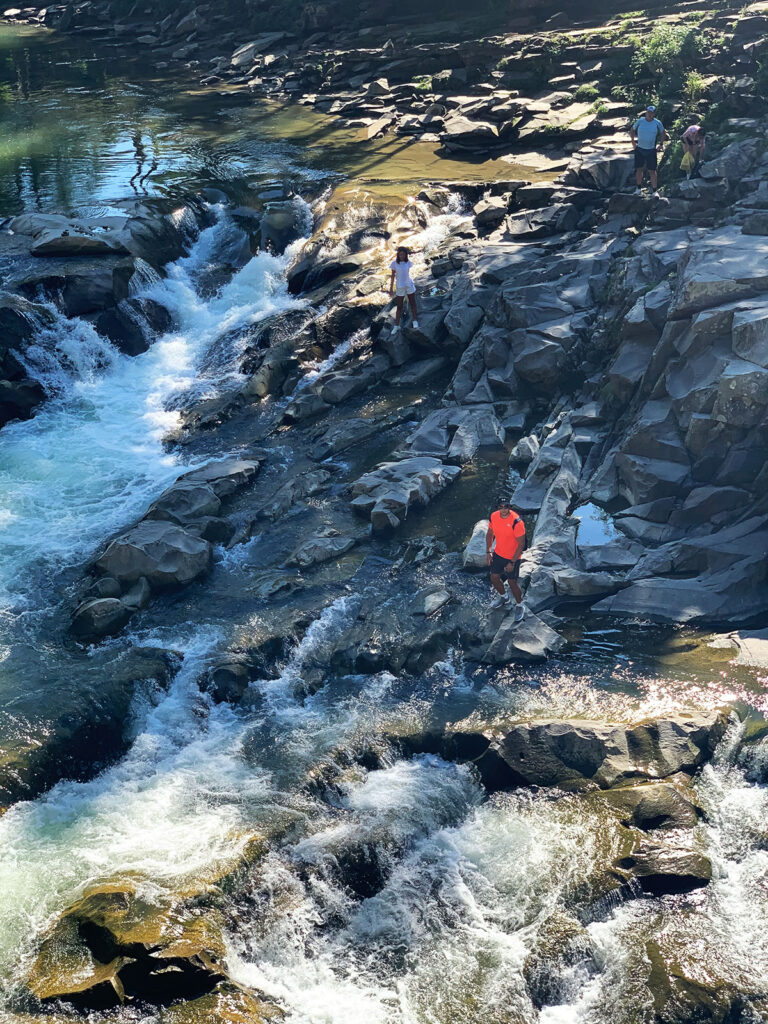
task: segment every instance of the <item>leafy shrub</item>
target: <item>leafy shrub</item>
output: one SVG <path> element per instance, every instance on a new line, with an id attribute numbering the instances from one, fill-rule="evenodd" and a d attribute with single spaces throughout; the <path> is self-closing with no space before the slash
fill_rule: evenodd
<path id="1" fill-rule="evenodd" d="M 706 90 L 706 83 L 704 78 L 697 70 L 692 70 L 687 73 L 684 84 L 684 93 L 686 101 L 690 103 L 696 103 L 704 94 Z"/>
<path id="2" fill-rule="evenodd" d="M 695 28 L 663 24 L 655 27 L 647 38 L 641 41 L 632 59 L 631 66 L 636 76 L 649 75 L 655 77 L 668 77 L 676 71 L 682 71 L 686 65 L 694 62 L 699 55 L 699 42 Z"/>
<path id="3" fill-rule="evenodd" d="M 432 77 L 428 75 L 421 76 L 418 76 L 412 80 L 417 91 L 428 92 L 432 90 Z"/>
<path id="4" fill-rule="evenodd" d="M 599 96 L 599 90 L 595 85 L 586 83 L 579 86 L 574 93 L 574 98 L 581 101 L 596 100 Z"/>

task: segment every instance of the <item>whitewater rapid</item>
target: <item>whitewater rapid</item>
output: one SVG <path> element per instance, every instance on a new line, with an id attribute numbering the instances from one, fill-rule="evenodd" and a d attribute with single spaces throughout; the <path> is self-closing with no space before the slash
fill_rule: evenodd
<path id="1" fill-rule="evenodd" d="M 197 385 L 198 363 L 218 336 L 298 303 L 287 291 L 284 274 L 291 253 L 276 257 L 263 251 L 255 256 L 209 299 L 201 297 L 200 284 L 242 233 L 221 209 L 214 224 L 202 230 L 187 256 L 168 266 L 166 278 L 148 283 L 142 294 L 161 302 L 174 316 L 178 327 L 155 342 L 148 351 L 132 358 L 119 353 L 85 321 L 56 314 L 53 326 L 41 334 L 31 371 L 43 380 L 51 395 L 32 420 L 13 423 L 4 428 L 0 456 L 0 522 L 3 532 L 3 558 L 0 562 L 0 612 L 38 606 L 51 598 L 40 589 L 58 569 L 85 560 L 105 538 L 137 517 L 181 470 L 179 455 L 163 448 L 163 438 L 177 427 L 180 413 L 168 408 L 174 396 Z"/>

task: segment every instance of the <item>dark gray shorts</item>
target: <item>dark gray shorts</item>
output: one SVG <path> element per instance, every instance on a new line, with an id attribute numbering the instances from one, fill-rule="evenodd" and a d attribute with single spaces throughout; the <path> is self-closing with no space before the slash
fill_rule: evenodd
<path id="1" fill-rule="evenodd" d="M 507 568 L 510 566 L 510 560 L 498 555 L 494 551 L 491 556 L 490 569 L 491 574 L 500 576 L 507 579 L 518 580 L 520 571 L 520 558 L 518 557 L 511 562 L 511 568 Z"/>

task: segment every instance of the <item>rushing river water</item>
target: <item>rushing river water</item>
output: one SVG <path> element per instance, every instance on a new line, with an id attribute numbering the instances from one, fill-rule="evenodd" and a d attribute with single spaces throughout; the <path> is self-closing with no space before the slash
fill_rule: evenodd
<path id="1" fill-rule="evenodd" d="M 521 792 L 487 798 L 473 771 L 428 754 L 404 761 L 389 750 L 370 768 L 345 758 L 343 751 L 434 722 L 525 715 L 617 719 L 739 700 L 754 720 L 763 709 L 763 681 L 688 634 L 585 624 L 564 658 L 541 672 L 470 672 L 456 656 L 415 680 L 388 675 L 331 677 L 312 697 L 297 698 L 303 676 L 324 646 L 358 614 L 354 591 L 328 601 L 276 679 L 257 681 L 248 706 L 212 705 L 197 685 L 208 661 L 240 631 L 256 628 L 263 610 L 252 596 L 234 608 L 214 595 L 239 592 L 258 560 L 248 544 L 216 559 L 211 591 L 144 615 L 132 637 L 105 645 L 109 654 L 135 643 L 180 651 L 184 662 L 167 690 L 137 695 L 128 725 L 133 739 L 125 756 L 89 782 L 61 781 L 41 797 L 13 806 L 0 821 L 0 1019 L 14 1021 L 25 973 L 47 925 L 94 881 L 129 880 L 150 903 L 205 889 L 237 864 L 255 838 L 264 842 L 263 856 L 223 897 L 230 974 L 281 1004 L 291 1024 L 571 1024 L 633 1024 L 654 1020 L 653 956 L 672 964 L 691 986 L 715 984 L 754 1000 L 768 996 L 768 890 L 766 751 L 758 743 L 740 754 L 736 723 L 696 785 L 706 814 L 695 841 L 713 862 L 714 881 L 694 894 L 603 905 L 601 913 L 578 917 L 579 895 L 619 852 L 620 834 L 594 804 Z M 210 276 L 242 239 L 223 209 L 161 280 L 143 286 L 175 313 L 179 326 L 133 360 L 114 351 L 84 321 L 57 319 L 32 368 L 51 388 L 51 398 L 31 421 L 7 426 L 0 437 L 0 700 L 7 728 L 20 693 L 54 706 L 75 675 L 97 683 L 110 664 L 74 651 L 63 637 L 67 590 L 83 561 L 120 527 L 131 522 L 185 465 L 183 454 L 162 444 L 177 419 L 172 400 L 193 388 L 223 386 L 236 361 L 205 362 L 216 339 L 231 329 L 295 304 L 283 281 L 289 256 L 256 255 L 211 295 Z M 293 184 L 338 175 L 344 152 L 323 165 L 265 132 L 244 146 L 242 125 L 217 149 L 202 109 L 169 78 L 162 106 L 128 62 L 106 74 L 103 58 L 78 63 L 63 43 L 30 49 L 24 32 L 4 36 L 10 62 L 31 69 L 4 123 L 10 125 L 0 157 L 1 212 L 109 203 L 127 194 L 136 159 L 135 136 L 165 161 L 150 186 L 162 192 L 238 176 L 245 181 L 291 177 Z M 570 928 L 581 928 L 580 953 L 563 963 L 545 998 L 532 1002 L 530 965 L 536 952 Z M 104 130 L 76 138 L 58 124 L 74 95 L 86 129 L 112 109 Z M 333 779 L 332 799 L 305 783 L 320 768 Z M 152 1024 L 151 1012 L 127 1007 L 110 1018 Z M 64 79 L 36 80 L 61 54 Z M 750 1024 L 765 1018 L 747 1001 L 738 1020 Z"/>

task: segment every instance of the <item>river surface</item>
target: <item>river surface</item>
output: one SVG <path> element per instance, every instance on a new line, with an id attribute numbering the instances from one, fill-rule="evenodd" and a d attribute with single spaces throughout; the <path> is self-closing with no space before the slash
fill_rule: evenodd
<path id="1" fill-rule="evenodd" d="M 330 678 L 316 694 L 300 700 L 301 678 L 331 638 L 356 617 L 358 594 L 329 584 L 328 600 L 276 679 L 257 681 L 245 708 L 214 705 L 201 695 L 197 680 L 216 652 L 257 631 L 265 612 L 251 585 L 260 563 L 258 541 L 217 555 L 210 583 L 138 617 L 131 634 L 86 654 L 65 640 L 68 592 L 83 563 L 114 531 L 131 522 L 190 461 L 184 450 L 162 442 L 177 424 L 179 396 L 224 388 L 235 373 L 236 353 L 210 361 L 216 340 L 230 329 L 296 304 L 284 285 L 289 256 L 256 255 L 217 288 L 210 281 L 242 238 L 224 209 L 213 207 L 213 220 L 161 281 L 146 281 L 145 290 L 175 312 L 179 326 L 133 360 L 116 352 L 85 322 L 58 317 L 51 336 L 41 338 L 37 370 L 52 395 L 33 420 L 5 427 L 0 438 L 0 707 L 6 740 L 14 742 L 14 706 L 33 695 L 43 711 L 63 705 L 73 686 L 96 686 L 130 644 L 171 649 L 185 656 L 168 690 L 138 694 L 127 726 L 133 739 L 125 756 L 92 780 L 59 782 L 41 797 L 13 806 L 0 821 L 0 1017 L 12 1023 L 23 1000 L 21 982 L 48 924 L 92 883 L 123 879 L 152 903 L 214 887 L 258 838 L 265 850 L 253 871 L 224 897 L 231 976 L 280 1003 L 290 1024 L 567 1024 L 634 1024 L 655 1019 L 648 939 L 689 978 L 753 996 L 767 995 L 768 937 L 766 751 L 758 745 L 739 755 L 736 740 L 764 711 L 764 680 L 693 632 L 585 621 L 572 627 L 568 652 L 542 670 L 469 671 L 456 655 L 417 680 L 377 675 Z M 396 178 L 404 195 L 421 178 L 509 173 L 509 166 L 478 169 L 440 161 L 428 147 L 358 146 L 342 133 L 298 142 L 309 121 L 244 106 L 239 98 L 198 91 L 180 76 L 146 78 L 137 61 L 28 30 L 3 28 L 0 213 L 102 207 L 133 194 L 135 172 L 156 166 L 143 186 L 149 194 L 174 195 L 226 180 L 250 187 L 274 180 L 316 190 L 318 182 L 373 188 L 374 178 Z M 532 1004 L 525 972 L 533 952 L 574 915 L 578 893 L 618 851 L 618 835 L 600 812 L 575 798 L 523 793 L 487 797 L 472 771 L 427 754 L 405 761 L 390 753 L 374 768 L 348 763 L 343 750 L 435 722 L 552 715 L 621 719 L 738 701 L 750 714 L 746 725 L 735 725 L 696 785 L 707 816 L 695 839 L 714 863 L 714 882 L 693 895 L 628 901 L 583 922 L 585 955 L 565 964 L 550 1003 Z M 351 850 L 376 864 L 380 882 L 371 892 L 344 884 L 337 865 Z M 411 532 L 439 533 L 457 548 L 477 515 L 467 506 L 452 533 L 428 513 L 408 525 Z M 305 781 L 319 767 L 334 774 L 336 799 L 321 798 Z M 153 1024 L 153 1013 L 126 1007 L 111 1018 Z M 289 441 L 272 453 L 280 467 L 293 459 Z M 740 1021 L 764 1019 L 748 1008 Z"/>

